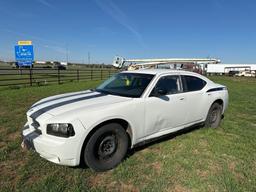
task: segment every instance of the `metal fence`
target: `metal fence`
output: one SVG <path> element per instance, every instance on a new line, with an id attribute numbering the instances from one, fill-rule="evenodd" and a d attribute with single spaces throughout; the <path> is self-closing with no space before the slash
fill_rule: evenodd
<path id="1" fill-rule="evenodd" d="M 31 86 L 38 85 L 36 86 L 47 84 L 61 84 L 67 82 L 79 81 L 94 80 L 102 80 L 107 78 L 118 72 L 117 70 L 111 69 L 69 69 L 65 70 L 55 69 L 47 69 L 43 68 L 43 69 L 38 68 L 26 69 L 6 69 L 0 68 L 0 86 Z"/>

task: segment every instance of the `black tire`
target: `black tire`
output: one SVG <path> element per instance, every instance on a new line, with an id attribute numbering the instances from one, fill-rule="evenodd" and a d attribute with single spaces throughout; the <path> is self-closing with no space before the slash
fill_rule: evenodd
<path id="1" fill-rule="evenodd" d="M 208 112 L 207 118 L 205 122 L 205 127 L 217 128 L 220 125 L 222 113 L 222 107 L 221 105 L 217 103 L 213 103 Z"/>
<path id="2" fill-rule="evenodd" d="M 112 123 L 105 125 L 100 128 L 91 136 L 86 145 L 84 151 L 84 160 L 88 167 L 96 171 L 104 171 L 109 170 L 115 167 L 122 161 L 125 156 L 127 152 L 129 140 L 126 132 L 123 127 L 119 124 L 115 123 Z"/>

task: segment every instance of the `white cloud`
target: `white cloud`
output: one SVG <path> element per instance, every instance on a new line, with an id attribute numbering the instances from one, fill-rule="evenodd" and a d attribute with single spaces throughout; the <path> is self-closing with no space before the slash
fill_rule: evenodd
<path id="1" fill-rule="evenodd" d="M 51 4 L 46 0 L 35 0 L 38 2 L 43 5 L 48 7 L 53 8 L 53 5 Z"/>
<path id="2" fill-rule="evenodd" d="M 130 21 L 126 15 L 113 1 L 109 0 L 105 1 L 101 0 L 94 0 L 99 7 L 106 13 L 111 16 L 114 20 L 123 26 L 135 36 L 137 40 L 143 47 L 145 46 L 141 35 L 138 31 Z"/>
<path id="3" fill-rule="evenodd" d="M 63 47 L 57 46 L 47 45 L 43 45 L 43 47 L 50 49 L 55 52 L 62 54 L 68 54 L 66 53 L 70 54 L 70 51 L 67 51 L 67 49 Z"/>
<path id="4" fill-rule="evenodd" d="M 9 33 L 10 34 L 15 35 L 16 38 L 19 37 L 19 40 L 36 40 L 40 42 L 44 42 L 48 44 L 61 45 L 62 47 L 62 44 L 56 41 L 51 40 L 43 38 L 29 34 L 25 33 L 15 30 L 13 30 L 9 28 L 0 28 L 1 31 L 4 31 Z"/>
<path id="5" fill-rule="evenodd" d="M 1 29 L 0 27 L 0 31 L 4 31 L 7 32 L 12 35 L 15 35 L 15 38 L 21 40 L 32 40 L 32 42 L 36 41 L 36 45 L 39 46 L 49 49 L 57 53 L 64 54 L 66 54 L 67 52 L 67 51 L 66 45 L 55 41 L 50 40 L 36 36 L 35 36 L 21 32 L 19 32 L 9 29 Z M 69 53 L 70 53 L 69 51 L 68 52 Z"/>

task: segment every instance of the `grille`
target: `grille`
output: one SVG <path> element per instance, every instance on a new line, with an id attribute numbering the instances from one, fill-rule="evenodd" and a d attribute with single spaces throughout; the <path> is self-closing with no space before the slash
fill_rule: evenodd
<path id="1" fill-rule="evenodd" d="M 41 126 L 40 125 L 37 121 L 33 119 L 33 123 L 32 121 L 31 126 L 32 126 L 36 129 L 39 129 L 37 128 Z"/>
<path id="2" fill-rule="evenodd" d="M 40 126 L 40 124 L 35 120 L 31 118 L 32 121 L 31 126 L 34 128 L 36 133 L 38 134 L 42 134 L 41 130 L 37 128 L 41 127 Z"/>
<path id="3" fill-rule="evenodd" d="M 35 132 L 36 133 L 40 135 L 42 134 L 42 131 L 40 129 L 36 129 Z"/>

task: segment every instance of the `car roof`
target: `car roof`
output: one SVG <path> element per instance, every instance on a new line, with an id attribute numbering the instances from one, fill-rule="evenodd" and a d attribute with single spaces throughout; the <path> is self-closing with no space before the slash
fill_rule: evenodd
<path id="1" fill-rule="evenodd" d="M 187 74 L 196 75 L 196 76 L 200 74 L 192 72 L 181 70 L 165 69 L 138 69 L 140 70 L 126 71 L 121 72 L 124 73 L 135 73 L 146 74 L 159 75 L 168 73 L 169 74 Z"/>
<path id="2" fill-rule="evenodd" d="M 189 75 L 196 76 L 206 81 L 211 82 L 211 80 L 210 80 L 204 76 L 194 72 L 187 71 L 181 70 L 165 69 L 138 69 L 140 70 L 126 71 L 122 71 L 122 73 L 130 73 L 147 74 L 156 75 L 158 76 L 166 74 L 177 75 Z"/>

